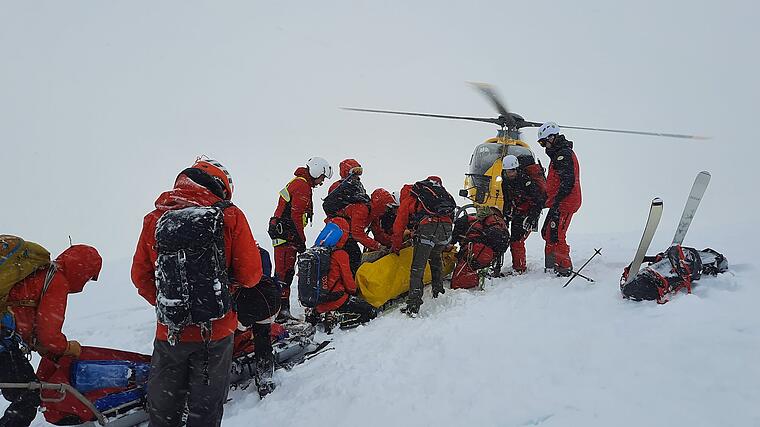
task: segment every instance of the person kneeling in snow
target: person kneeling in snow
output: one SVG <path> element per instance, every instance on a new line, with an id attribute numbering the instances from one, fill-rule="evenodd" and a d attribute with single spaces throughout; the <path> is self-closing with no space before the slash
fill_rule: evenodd
<path id="1" fill-rule="evenodd" d="M 657 300 L 658 303 L 662 304 L 668 301 L 666 294 L 675 293 L 684 288 L 690 293 L 693 281 L 699 280 L 702 275 L 715 275 L 728 271 L 728 262 L 723 255 L 709 248 L 700 251 L 693 248 L 674 245 L 665 251 L 654 256 L 645 256 L 644 261 L 650 263 L 647 267 L 637 272 L 636 276 L 628 281 L 630 265 L 624 270 L 620 286 L 624 298 L 638 301 L 643 300 Z"/>
<path id="2" fill-rule="evenodd" d="M 254 377 L 261 396 L 271 393 L 275 387 L 273 380 L 275 363 L 271 339 L 272 325 L 280 309 L 282 288 L 277 278 L 271 276 L 272 265 L 269 252 L 259 246 L 259 252 L 261 257 L 263 274 L 261 280 L 254 288 L 240 288 L 235 295 L 236 309 L 238 316 L 238 320 L 244 329 L 251 329 L 254 345 Z"/>
<path id="3" fill-rule="evenodd" d="M 506 223 L 500 211 L 496 208 L 481 205 L 477 210 L 477 214 L 462 216 L 455 221 L 452 236 L 452 244 L 459 243 L 461 248 L 457 255 L 458 260 L 452 276 L 451 289 L 462 288 L 472 288 L 478 285 L 479 281 L 478 270 L 485 269 L 504 254 L 509 246 L 510 236 Z"/>
<path id="4" fill-rule="evenodd" d="M 376 317 L 377 310 L 368 303 L 357 296 L 357 287 L 350 266 L 349 255 L 343 247 L 349 238 L 349 224 L 345 219 L 338 217 L 327 220 L 328 224 L 332 223 L 338 226 L 343 233 L 335 246 L 330 258 L 329 272 L 322 286 L 323 291 L 330 296 L 329 301 L 319 303 L 316 307 L 316 313 L 323 314 L 333 311 L 351 316 L 349 324 L 342 322 L 342 327 L 353 326 L 370 321 Z"/>

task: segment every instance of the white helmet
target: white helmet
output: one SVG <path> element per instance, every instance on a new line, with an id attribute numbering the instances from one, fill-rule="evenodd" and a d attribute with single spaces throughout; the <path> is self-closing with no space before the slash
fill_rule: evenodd
<path id="1" fill-rule="evenodd" d="M 517 169 L 519 166 L 519 161 L 517 157 L 511 154 L 504 157 L 502 163 L 504 171 L 505 170 Z"/>
<path id="2" fill-rule="evenodd" d="M 313 157 L 308 160 L 306 164 L 309 173 L 312 178 L 317 179 L 321 176 L 325 175 L 325 178 L 330 179 L 332 176 L 332 168 L 328 162 L 324 158 L 318 157 Z"/>
<path id="3" fill-rule="evenodd" d="M 560 129 L 558 125 L 553 122 L 546 122 L 539 128 L 537 138 L 539 141 L 548 137 L 552 135 L 556 135 L 560 133 Z"/>

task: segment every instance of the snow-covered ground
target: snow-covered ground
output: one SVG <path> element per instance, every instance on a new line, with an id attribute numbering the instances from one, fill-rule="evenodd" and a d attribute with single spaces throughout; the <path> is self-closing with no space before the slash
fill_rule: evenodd
<path id="1" fill-rule="evenodd" d="M 580 265 L 599 246 L 604 252 L 583 271 L 598 281 L 593 285 L 578 278 L 563 290 L 564 279 L 543 275 L 541 239 L 533 235 L 528 243 L 530 274 L 490 281 L 484 291 L 451 291 L 434 301 L 428 293 L 419 318 L 411 320 L 396 311 L 361 328 L 334 333 L 334 349 L 289 372 L 277 372 L 278 389 L 263 401 L 250 392 L 234 391 L 225 413 L 225 426 L 273 425 L 364 426 L 413 425 L 576 426 L 743 426 L 760 425 L 760 318 L 755 307 L 760 295 L 755 279 L 757 271 L 750 240 L 736 233 L 692 230 L 685 243 L 701 248 L 710 246 L 727 255 L 732 271 L 716 278 L 705 277 L 696 284 L 692 295 L 680 294 L 664 305 L 622 300 L 618 288 L 619 276 L 638 242 L 638 235 L 580 235 L 569 232 L 576 265 Z M 128 279 L 129 260 L 107 264 L 102 280 L 72 298 L 64 332 L 88 345 L 106 346 L 150 353 L 154 326 L 152 310 L 137 296 Z M 671 231 L 661 230 L 652 248 L 665 249 Z M 45 424 L 40 414 L 36 426 Z"/>

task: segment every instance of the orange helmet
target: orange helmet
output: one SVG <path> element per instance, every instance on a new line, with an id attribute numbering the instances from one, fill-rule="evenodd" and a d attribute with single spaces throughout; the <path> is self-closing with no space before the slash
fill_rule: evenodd
<path id="1" fill-rule="evenodd" d="M 232 178 L 230 174 L 224 166 L 216 160 L 210 159 L 204 156 L 197 158 L 195 164 L 191 167 L 194 168 L 199 169 L 204 171 L 214 178 L 220 181 L 223 185 L 226 191 L 225 199 L 230 201 L 234 190 L 234 186 Z"/>

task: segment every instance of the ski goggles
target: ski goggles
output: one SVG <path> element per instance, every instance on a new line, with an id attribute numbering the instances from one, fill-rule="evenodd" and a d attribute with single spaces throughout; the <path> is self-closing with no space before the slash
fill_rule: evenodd
<path id="1" fill-rule="evenodd" d="M 363 171 L 363 169 L 361 166 L 358 166 L 351 168 L 349 171 L 350 174 L 355 175 L 362 175 Z"/>

